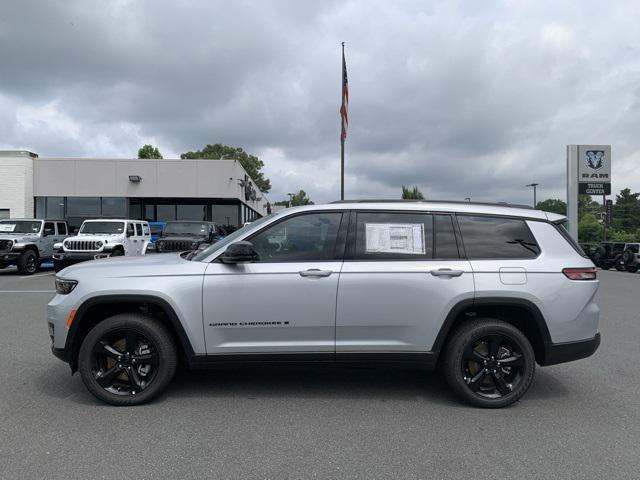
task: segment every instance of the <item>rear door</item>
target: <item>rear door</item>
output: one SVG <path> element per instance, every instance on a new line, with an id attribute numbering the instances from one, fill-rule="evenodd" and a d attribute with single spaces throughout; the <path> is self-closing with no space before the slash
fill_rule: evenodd
<path id="1" fill-rule="evenodd" d="M 446 214 L 435 214 L 417 211 L 387 212 L 361 211 L 352 213 L 347 252 L 340 277 L 337 305 L 336 332 L 336 351 L 338 355 L 402 352 L 424 353 L 430 351 L 442 323 L 453 306 L 460 301 L 473 298 L 474 292 L 473 278 L 469 262 L 461 257 L 452 217 Z"/>

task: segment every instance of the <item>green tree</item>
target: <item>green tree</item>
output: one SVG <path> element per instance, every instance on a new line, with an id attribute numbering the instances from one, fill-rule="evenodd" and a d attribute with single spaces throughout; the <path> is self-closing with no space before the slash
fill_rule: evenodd
<path id="1" fill-rule="evenodd" d="M 566 214 L 567 207 L 565 202 L 561 200 L 557 199 L 547 199 L 537 203 L 536 209 L 542 210 L 548 212 L 555 213 L 563 215 L 567 215 Z"/>
<path id="2" fill-rule="evenodd" d="M 146 144 L 138 150 L 138 159 L 162 159 L 163 157 L 160 152 L 158 148 L 153 146 L 149 144 Z"/>
<path id="3" fill-rule="evenodd" d="M 407 187 L 403 185 L 402 188 L 402 193 L 401 198 L 403 199 L 420 200 L 424 200 L 424 196 L 423 195 L 419 190 L 417 186 L 415 186 L 412 188 Z"/>
<path id="4" fill-rule="evenodd" d="M 180 155 L 182 159 L 211 159 L 215 160 L 226 159 L 231 159 L 238 160 L 244 169 L 254 182 L 259 189 L 264 193 L 268 193 L 271 188 L 270 180 L 265 177 L 261 170 L 265 165 L 258 157 L 248 154 L 242 148 L 223 145 L 224 144 L 208 144 L 201 150 L 186 152 Z"/>
<path id="5" fill-rule="evenodd" d="M 601 225 L 593 214 L 585 214 L 580 219 L 578 225 L 578 237 L 580 242 L 601 242 L 603 230 Z"/>
<path id="6" fill-rule="evenodd" d="M 613 224 L 614 228 L 627 232 L 633 232 L 640 227 L 640 192 L 632 193 L 629 188 L 625 188 L 616 195 L 616 199 L 613 208 Z"/>
<path id="7" fill-rule="evenodd" d="M 291 206 L 313 205 L 315 203 L 310 200 L 305 191 L 301 189 L 299 192 L 291 196 Z M 274 205 L 289 206 L 289 200 L 284 200 L 273 203 Z"/>

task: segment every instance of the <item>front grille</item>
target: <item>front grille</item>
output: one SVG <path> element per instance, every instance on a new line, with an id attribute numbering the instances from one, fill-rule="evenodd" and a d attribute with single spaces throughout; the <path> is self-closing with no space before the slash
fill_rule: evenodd
<path id="1" fill-rule="evenodd" d="M 95 251 L 99 250 L 98 241 L 80 240 L 70 240 L 64 242 L 64 246 L 67 250 L 76 251 Z"/>
<path id="2" fill-rule="evenodd" d="M 0 251 L 8 251 L 12 249 L 13 243 L 11 240 L 0 240 Z"/>
<path id="3" fill-rule="evenodd" d="M 162 252 L 175 251 L 180 251 L 191 250 L 191 241 L 185 240 L 163 240 L 157 243 L 157 250 Z"/>

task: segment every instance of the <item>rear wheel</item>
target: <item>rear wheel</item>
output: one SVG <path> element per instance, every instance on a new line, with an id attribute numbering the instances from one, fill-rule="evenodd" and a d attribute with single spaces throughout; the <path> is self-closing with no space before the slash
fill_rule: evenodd
<path id="1" fill-rule="evenodd" d="M 636 273 L 637 272 L 639 267 L 634 265 L 635 266 L 630 266 L 629 264 L 626 268 L 627 271 L 632 273 Z"/>
<path id="2" fill-rule="evenodd" d="M 39 265 L 38 259 L 36 253 L 30 249 L 23 252 L 18 259 L 17 263 L 17 267 L 20 274 L 26 275 L 30 275 L 35 273 L 38 269 Z"/>
<path id="3" fill-rule="evenodd" d="M 446 381 L 457 395 L 465 402 L 475 406 L 487 408 L 500 408 L 514 403 L 524 395 L 532 383 L 535 371 L 535 355 L 529 342 L 522 332 L 506 322 L 490 319 L 481 319 L 461 325 L 456 331 L 448 343 L 443 365 L 443 371 Z"/>
<path id="4" fill-rule="evenodd" d="M 111 256 L 122 256 L 124 254 L 122 250 L 118 249 L 115 249 L 111 254 Z"/>
<path id="5" fill-rule="evenodd" d="M 151 317 L 136 313 L 128 313 L 113 316 L 101 322 L 91 330 L 81 345 L 78 359 L 79 369 L 84 384 L 92 394 L 101 400 L 110 404 L 121 406 L 142 404 L 151 400 L 161 393 L 173 378 L 176 369 L 177 357 L 176 347 L 171 336 L 163 324 Z"/>

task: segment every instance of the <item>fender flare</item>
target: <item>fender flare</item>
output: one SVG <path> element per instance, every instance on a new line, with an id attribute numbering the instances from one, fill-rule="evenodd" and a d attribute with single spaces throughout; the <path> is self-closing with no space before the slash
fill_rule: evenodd
<path id="1" fill-rule="evenodd" d="M 462 300 L 451 309 L 440 329 L 432 348 L 433 352 L 440 353 L 449 334 L 454 325 L 456 319 L 466 310 L 476 307 L 498 307 L 502 306 L 523 308 L 529 312 L 534 320 L 539 333 L 545 346 L 552 343 L 549 331 L 544 318 L 538 307 L 532 302 L 526 299 L 515 297 L 481 297 L 479 298 Z"/>

